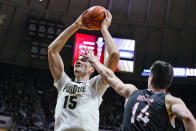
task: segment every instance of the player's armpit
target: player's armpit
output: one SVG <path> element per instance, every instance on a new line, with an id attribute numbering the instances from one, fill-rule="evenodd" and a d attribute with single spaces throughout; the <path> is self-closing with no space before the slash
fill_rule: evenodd
<path id="1" fill-rule="evenodd" d="M 168 111 L 169 116 L 174 115 L 181 119 L 183 122 L 186 129 L 186 131 L 196 131 L 196 123 L 195 119 L 192 114 L 181 99 L 179 98 L 174 97 L 170 95 L 166 95 L 165 101 L 166 103 L 166 107 Z"/>

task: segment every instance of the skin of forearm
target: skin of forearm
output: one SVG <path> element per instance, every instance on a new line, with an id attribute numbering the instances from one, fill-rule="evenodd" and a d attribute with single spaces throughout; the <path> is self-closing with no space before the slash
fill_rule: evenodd
<path id="1" fill-rule="evenodd" d="M 55 53 L 56 52 L 60 52 L 61 50 L 64 46 L 69 38 L 79 29 L 79 25 L 74 23 L 71 25 L 60 34 L 49 46 L 48 49 L 53 52 Z"/>
<path id="2" fill-rule="evenodd" d="M 102 64 L 97 60 L 95 60 L 92 64 L 99 74 L 108 82 L 107 79 L 112 76 L 112 74 L 113 72 Z"/>
<path id="3" fill-rule="evenodd" d="M 106 44 L 105 44 L 108 51 L 109 56 L 108 57 L 106 60 L 105 65 L 109 68 L 114 72 L 116 69 L 116 67 L 118 63 L 120 56 L 119 51 L 118 53 L 118 49 L 115 43 L 114 42 L 114 41 L 111 36 L 106 26 L 102 26 L 102 27 L 101 31 L 104 38 Z"/>
<path id="4" fill-rule="evenodd" d="M 177 104 L 174 106 L 172 108 L 173 111 L 177 116 L 178 117 L 183 121 L 186 131 L 196 131 L 196 122 L 191 112 L 187 109 L 185 105 L 181 103 L 182 104 Z"/>
<path id="5" fill-rule="evenodd" d="M 109 69 L 102 64 L 98 61 L 94 62 L 93 65 L 94 67 L 97 71 L 106 81 L 118 94 L 126 98 L 127 96 L 127 95 L 124 90 L 125 88 L 125 87 L 121 85 L 123 85 L 122 81 L 121 81 L 117 78 L 116 77 L 113 72 L 113 71 Z"/>
<path id="6" fill-rule="evenodd" d="M 183 123 L 185 127 L 186 131 L 196 131 L 196 122 L 194 118 L 189 118 L 191 119 L 185 119 L 187 120 L 183 119 Z"/>
<path id="7" fill-rule="evenodd" d="M 183 119 L 183 123 L 185 127 L 186 131 L 196 131 L 196 121 L 191 112 L 187 109 L 186 113 L 185 111 L 186 114 Z"/>
<path id="8" fill-rule="evenodd" d="M 115 53 L 118 53 L 118 49 L 115 44 L 114 41 L 111 36 L 106 26 L 103 26 L 101 30 L 103 36 L 106 44 L 106 47 L 108 51 L 109 55 L 111 55 Z"/>

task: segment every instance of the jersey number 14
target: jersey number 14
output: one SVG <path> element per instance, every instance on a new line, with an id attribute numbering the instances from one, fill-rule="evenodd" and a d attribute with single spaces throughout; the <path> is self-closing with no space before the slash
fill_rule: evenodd
<path id="1" fill-rule="evenodd" d="M 138 116 L 136 118 L 138 121 L 143 121 L 144 124 L 147 124 L 149 121 L 149 112 L 147 112 L 147 111 L 149 107 L 149 105 L 146 105 L 140 112 Z M 136 104 L 135 102 L 135 105 L 133 107 L 131 121 L 131 123 L 134 123 L 135 122 L 135 117 L 136 111 L 139 105 L 138 101 Z"/>

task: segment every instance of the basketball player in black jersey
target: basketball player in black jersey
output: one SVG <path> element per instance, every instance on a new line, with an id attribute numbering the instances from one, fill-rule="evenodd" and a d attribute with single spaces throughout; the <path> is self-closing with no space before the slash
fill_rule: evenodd
<path id="1" fill-rule="evenodd" d="M 138 90 L 134 85 L 130 84 L 125 84 L 117 77 L 115 75 L 112 71 L 100 63 L 90 50 L 85 50 L 87 55 L 85 56 L 88 60 L 95 68 L 98 72 L 117 93 L 122 96 L 126 98 L 125 107 L 123 121 L 123 131 L 167 131 L 170 125 L 174 125 L 175 116 L 179 118 L 183 121 L 186 131 L 196 131 L 196 121 L 192 114 L 181 99 L 177 98 L 166 92 L 170 85 L 172 81 L 173 77 L 173 67 L 169 63 L 162 61 L 155 61 L 152 65 L 150 69 L 151 73 L 148 79 L 148 89 Z"/>

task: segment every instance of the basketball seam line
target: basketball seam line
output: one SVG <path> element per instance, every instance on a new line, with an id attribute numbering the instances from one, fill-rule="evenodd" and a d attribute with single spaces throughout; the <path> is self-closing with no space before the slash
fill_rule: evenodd
<path id="1" fill-rule="evenodd" d="M 92 18 L 97 8 L 97 5 L 96 8 L 95 8 L 93 13 L 92 14 Z M 90 15 L 89 14 L 89 16 L 90 16 Z"/>
<path id="2" fill-rule="evenodd" d="M 84 18 L 87 19 L 90 21 L 98 22 L 102 22 L 102 20 L 100 21 L 93 20 L 92 18 L 88 19 L 90 18 Z"/>
<path id="3" fill-rule="evenodd" d="M 105 17 L 105 13 L 103 11 L 102 13 L 98 14 L 99 15 L 92 17 L 94 16 L 89 16 L 93 18 L 100 16 L 103 12 L 104 14 L 104 18 Z"/>

